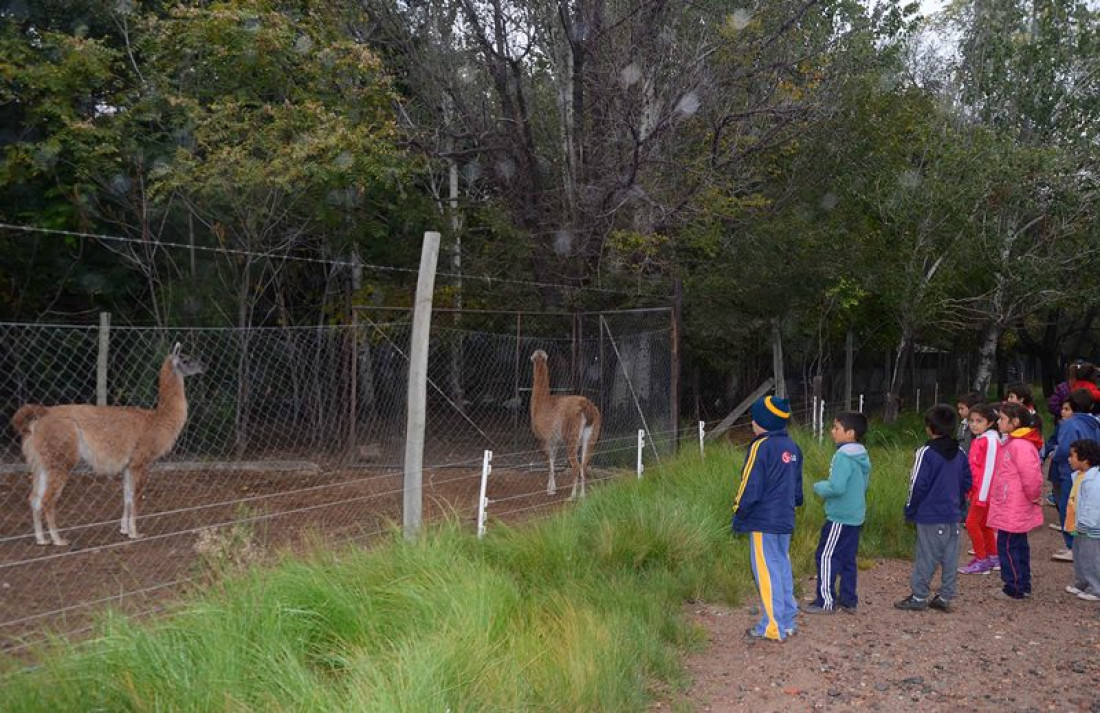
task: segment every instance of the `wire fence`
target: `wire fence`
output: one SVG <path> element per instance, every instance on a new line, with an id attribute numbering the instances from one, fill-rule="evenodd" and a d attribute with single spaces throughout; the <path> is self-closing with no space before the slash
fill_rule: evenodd
<path id="1" fill-rule="evenodd" d="M 0 435 L 0 647 L 13 652 L 41 638 L 44 632 L 80 633 L 106 604 L 134 613 L 154 612 L 189 587 L 203 586 L 218 571 L 309 544 L 367 540 L 397 528 L 401 520 L 410 313 L 363 308 L 349 325 L 252 329 L 170 328 L 0 324 L 0 415 L 7 421 L 22 404 L 105 403 L 110 406 L 157 407 L 157 373 L 174 342 L 205 364 L 205 372 L 187 379 L 188 420 L 173 450 L 153 467 L 137 515 L 142 539 L 130 540 L 119 532 L 123 505 L 122 478 L 77 466 L 57 507 L 58 529 L 69 545 L 49 548 L 35 544 L 30 505 L 31 482 L 14 428 Z M 455 517 L 472 527 L 476 519 L 483 451 L 495 452 L 488 494 L 491 519 L 515 521 L 549 512 L 568 499 L 571 482 L 563 454 L 559 454 L 557 494 L 547 494 L 547 458 L 529 428 L 533 351 L 547 352 L 553 394 L 584 394 L 602 411 L 604 427 L 590 464 L 591 484 L 635 472 L 639 429 L 646 432 L 645 462 L 651 463 L 672 452 L 679 437 L 694 438 L 694 429 L 678 430 L 672 422 L 672 353 L 669 309 L 620 313 L 444 313 L 435 315 L 430 344 L 424 479 L 424 519 Z"/>

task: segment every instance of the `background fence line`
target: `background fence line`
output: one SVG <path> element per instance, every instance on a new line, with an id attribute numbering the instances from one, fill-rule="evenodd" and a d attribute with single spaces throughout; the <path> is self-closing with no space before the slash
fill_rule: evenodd
<path id="1" fill-rule="evenodd" d="M 28 501 L 30 482 L 14 429 L 0 428 L 0 648 L 18 652 L 49 632 L 80 633 L 106 604 L 137 614 L 161 609 L 186 588 L 204 586 L 213 573 L 254 562 L 272 552 L 303 547 L 305 542 L 361 542 L 398 529 L 401 513 L 407 350 L 410 324 L 399 311 L 362 308 L 351 325 L 234 328 L 156 328 L 113 325 L 108 318 L 85 326 L 0 323 L 0 416 L 6 424 L 20 405 L 82 403 L 155 407 L 157 371 L 174 342 L 206 364 L 206 372 L 186 380 L 189 419 L 174 449 L 152 470 L 138 517 L 144 538 L 131 542 L 117 532 L 122 508 L 121 477 L 94 474 L 82 466 L 73 473 L 58 506 L 58 527 L 73 544 L 63 548 L 35 546 Z M 685 430 L 671 423 L 671 357 L 669 309 L 588 313 L 462 313 L 461 329 L 439 315 L 431 329 L 427 426 L 423 475 L 425 520 L 449 516 L 475 526 L 482 449 L 496 447 L 489 487 L 490 522 L 538 516 L 568 502 L 568 467 L 559 477 L 559 494 L 546 495 L 547 461 L 529 429 L 530 355 L 537 348 L 548 352 L 553 392 L 586 394 L 604 414 L 603 434 L 593 456 L 590 482 L 596 484 L 633 472 L 637 430 L 647 424 L 654 453 L 670 453 Z"/>

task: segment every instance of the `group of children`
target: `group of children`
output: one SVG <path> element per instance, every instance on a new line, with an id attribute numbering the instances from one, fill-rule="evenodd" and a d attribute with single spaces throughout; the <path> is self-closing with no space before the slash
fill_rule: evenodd
<path id="1" fill-rule="evenodd" d="M 893 605 L 899 609 L 953 611 L 958 575 L 985 575 L 999 570 L 1002 583 L 1001 594 L 1014 601 L 1032 596 L 1029 532 L 1042 525 L 1042 460 L 1049 458 L 1049 476 L 1067 549 L 1054 554 L 1054 559 L 1074 562 L 1074 576 L 1065 591 L 1087 601 L 1100 601 L 1100 422 L 1092 409 L 1100 409 L 1100 391 L 1095 388 L 1095 368 L 1083 370 L 1077 364 L 1060 393 L 1055 432 L 1045 443 L 1028 386 L 1011 386 L 1005 403 L 991 405 L 972 395 L 959 399 L 957 409 L 938 403 L 924 414 L 928 442 L 916 451 L 904 516 L 916 526 L 917 542 L 909 595 Z M 782 641 L 797 633 L 797 612 L 788 550 L 797 507 L 802 505 L 802 453 L 786 430 L 791 413 L 787 400 L 766 395 L 751 406 L 754 440 L 750 443 L 733 510 L 732 530 L 749 535 L 751 566 L 763 606 L 760 621 L 746 632 L 750 638 Z M 830 433 L 836 447 L 828 479 L 813 484 L 814 493 L 824 499 L 825 518 L 816 552 L 817 582 L 814 601 L 800 610 L 812 614 L 855 611 L 858 605 L 856 553 L 865 515 L 871 464 L 862 440 L 868 428 L 866 416 L 855 411 L 836 414 Z M 964 522 L 971 541 L 973 558 L 959 568 L 959 524 Z M 935 570 L 941 570 L 939 591 L 931 593 Z"/>

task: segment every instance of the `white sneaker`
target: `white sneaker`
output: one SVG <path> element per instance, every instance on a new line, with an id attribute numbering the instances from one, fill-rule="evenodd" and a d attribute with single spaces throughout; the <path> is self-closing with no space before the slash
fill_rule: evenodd
<path id="1" fill-rule="evenodd" d="M 1100 596 L 1096 595 L 1089 592 L 1081 592 L 1076 596 L 1080 599 L 1093 602 L 1100 601 Z"/>
<path id="2" fill-rule="evenodd" d="M 1055 561 L 1068 562 L 1073 562 L 1074 560 L 1073 552 L 1068 549 L 1062 549 L 1052 555 L 1051 559 Z"/>
<path id="3" fill-rule="evenodd" d="M 1061 524 L 1054 522 L 1048 524 L 1048 527 L 1053 530 L 1055 530 L 1059 532 L 1063 532 L 1063 528 Z"/>
<path id="4" fill-rule="evenodd" d="M 1066 586 L 1065 589 L 1066 592 L 1075 595 L 1081 594 L 1083 590 L 1082 590 L 1071 584 Z"/>

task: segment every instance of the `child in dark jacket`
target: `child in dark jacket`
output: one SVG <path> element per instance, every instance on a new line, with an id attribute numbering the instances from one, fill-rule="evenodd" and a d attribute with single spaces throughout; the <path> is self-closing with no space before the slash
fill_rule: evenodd
<path id="1" fill-rule="evenodd" d="M 956 428 L 956 413 L 948 404 L 937 404 L 925 413 L 925 424 L 930 440 L 916 451 L 908 499 L 905 508 L 906 519 L 915 523 L 917 531 L 917 546 L 914 565 L 910 581 L 911 595 L 893 604 L 896 608 L 906 610 L 923 610 L 931 607 L 946 612 L 952 611 L 957 582 L 959 527 L 966 495 L 972 485 L 968 459 L 952 436 Z M 937 567 L 941 568 L 941 587 L 937 594 L 930 596 L 931 581 Z"/>
<path id="2" fill-rule="evenodd" d="M 803 504 L 802 453 L 786 431 L 790 412 L 789 401 L 766 395 L 750 407 L 755 438 L 749 446 L 733 510 L 732 531 L 749 535 L 751 566 L 761 599 L 763 612 L 760 622 L 746 632 L 750 638 L 783 641 L 796 632 L 797 603 L 794 596 L 793 577 L 789 555 L 789 548 L 795 520 L 795 509 Z"/>

